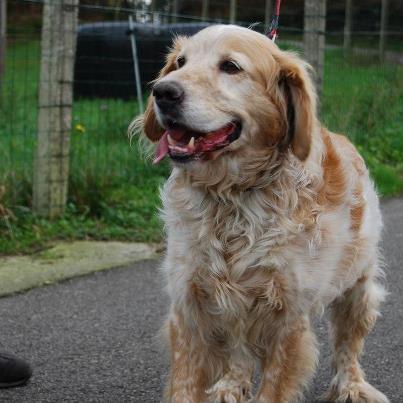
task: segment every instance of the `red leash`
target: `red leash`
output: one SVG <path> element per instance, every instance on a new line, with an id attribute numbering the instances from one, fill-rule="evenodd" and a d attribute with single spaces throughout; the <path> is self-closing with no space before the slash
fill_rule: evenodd
<path id="1" fill-rule="evenodd" d="M 276 0 L 276 5 L 274 14 L 272 20 L 269 30 L 268 36 L 274 43 L 278 35 L 278 28 L 279 22 L 280 10 L 281 0 Z"/>

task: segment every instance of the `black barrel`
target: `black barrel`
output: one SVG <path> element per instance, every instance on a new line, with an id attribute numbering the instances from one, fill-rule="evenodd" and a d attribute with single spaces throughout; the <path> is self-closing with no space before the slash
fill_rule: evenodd
<path id="1" fill-rule="evenodd" d="M 132 53 L 129 31 L 129 23 L 125 21 L 107 22 L 80 25 L 78 29 L 74 79 L 74 90 L 75 98 L 116 98 L 127 99 L 136 97 L 136 92 Z M 157 75 L 164 63 L 165 57 L 175 35 L 192 35 L 209 25 L 208 23 L 183 23 L 160 25 L 134 23 L 134 33 L 136 38 L 140 73 L 143 90 L 149 89 L 149 84 Z"/>

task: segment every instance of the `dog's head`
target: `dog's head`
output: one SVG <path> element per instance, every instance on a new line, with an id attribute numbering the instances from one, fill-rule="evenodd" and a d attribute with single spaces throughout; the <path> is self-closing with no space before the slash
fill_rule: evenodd
<path id="1" fill-rule="evenodd" d="M 220 158 L 231 158 L 241 153 L 268 152 L 273 149 L 290 150 L 302 161 L 308 157 L 311 146 L 311 138 L 316 119 L 316 97 L 307 69 L 307 64 L 293 53 L 282 51 L 265 36 L 248 29 L 235 26 L 218 25 L 207 28 L 189 38 L 177 38 L 150 96 L 143 120 L 143 130 L 151 141 L 158 142 L 156 159 L 158 163 L 167 153 L 173 161 L 183 164 L 192 161 L 203 163 Z"/>

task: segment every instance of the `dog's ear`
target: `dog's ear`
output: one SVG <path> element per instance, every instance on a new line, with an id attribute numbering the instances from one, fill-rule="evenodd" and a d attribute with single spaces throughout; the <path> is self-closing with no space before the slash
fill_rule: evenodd
<path id="1" fill-rule="evenodd" d="M 151 141 L 155 142 L 159 141 L 163 133 L 163 130 L 157 121 L 154 109 L 154 96 L 151 94 L 148 99 L 146 109 L 143 116 L 142 120 L 143 126 L 143 130 L 146 135 Z M 173 46 L 170 51 L 166 58 L 166 62 L 164 66 L 160 72 L 157 80 L 165 76 L 176 69 L 176 63 L 177 57 L 182 47 L 182 44 L 186 38 L 180 36 L 175 39 Z"/>
<path id="2" fill-rule="evenodd" d="M 160 139 L 163 133 L 163 128 L 159 124 L 156 118 L 154 107 L 154 98 L 151 94 L 148 99 L 146 108 L 144 113 L 142 117 L 142 121 L 143 131 L 149 140 L 156 142 Z"/>
<path id="3" fill-rule="evenodd" d="M 283 87 L 283 91 L 286 98 L 288 122 L 288 128 L 289 132 L 287 136 L 291 145 L 292 152 L 303 162 L 308 156 L 310 151 L 313 132 L 317 123 L 316 100 L 316 94 L 312 80 L 309 74 L 310 66 L 296 55 L 290 52 L 282 52 L 279 62 L 280 64 L 280 83 Z"/>

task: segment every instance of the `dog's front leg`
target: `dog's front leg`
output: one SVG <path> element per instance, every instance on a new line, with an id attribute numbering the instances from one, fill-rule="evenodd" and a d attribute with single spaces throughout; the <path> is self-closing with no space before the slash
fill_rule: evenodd
<path id="1" fill-rule="evenodd" d="M 306 384 L 313 374 L 316 365 L 317 357 L 317 353 L 315 337 L 310 328 L 309 319 L 297 321 L 291 329 L 284 329 L 278 337 L 270 342 L 270 347 L 263 361 L 263 371 L 261 385 L 256 399 L 256 403 L 286 403 L 298 401 L 302 398 L 303 389 Z"/>
<path id="2" fill-rule="evenodd" d="M 252 390 L 251 379 L 255 364 L 251 357 L 245 356 L 239 351 L 233 351 L 227 361 L 224 373 L 218 381 L 208 390 L 209 398 L 209 403 L 236 403 L 249 402 L 251 397 L 251 388 Z"/>
<path id="3" fill-rule="evenodd" d="M 206 398 L 206 390 L 208 386 L 208 378 L 205 366 L 205 358 L 206 360 L 205 350 L 201 344 L 197 342 L 197 337 L 193 337 L 185 327 L 183 321 L 179 315 L 176 314 L 171 316 L 168 322 L 171 352 L 171 370 L 169 382 L 167 386 L 166 399 L 168 403 L 197 403 L 204 402 Z"/>

